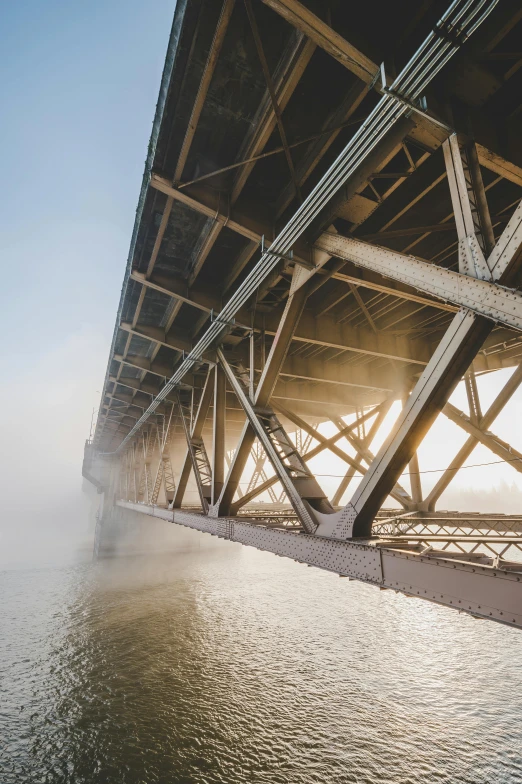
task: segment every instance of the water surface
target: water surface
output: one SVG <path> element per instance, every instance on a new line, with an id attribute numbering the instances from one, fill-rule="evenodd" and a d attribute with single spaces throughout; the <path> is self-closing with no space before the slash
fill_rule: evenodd
<path id="1" fill-rule="evenodd" d="M 470 782 L 522 782 L 522 633 L 414 599 L 409 599 L 228 542 L 216 550 L 54 567 L 4 570 L 1 574 L 0 784 L 32 782 L 84 784 L 220 783 L 253 782 L 264 784 Z"/>

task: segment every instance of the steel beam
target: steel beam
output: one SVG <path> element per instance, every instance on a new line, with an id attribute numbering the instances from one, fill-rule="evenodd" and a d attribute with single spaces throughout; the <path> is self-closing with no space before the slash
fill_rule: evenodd
<path id="1" fill-rule="evenodd" d="M 301 316 L 307 297 L 307 286 L 303 286 L 296 293 L 289 297 L 278 327 L 270 352 L 255 393 L 255 405 L 262 408 L 268 405 L 280 371 L 285 359 L 298 322 Z M 232 503 L 255 438 L 255 433 L 249 419 L 245 425 L 220 497 L 213 510 L 216 515 L 229 514 Z"/>
<path id="2" fill-rule="evenodd" d="M 448 402 L 443 409 L 445 416 L 464 430 L 475 439 L 519 472 L 522 473 L 522 454 L 505 442 L 489 431 L 484 429 L 480 424 L 476 424 L 463 412 Z"/>
<path id="3" fill-rule="evenodd" d="M 311 506 L 333 511 L 326 496 L 311 473 L 306 467 L 304 462 L 275 416 L 273 411 L 266 406 L 255 405 L 250 400 L 240 381 L 236 378 L 222 351 L 218 348 L 218 357 L 226 376 L 245 412 L 254 435 L 258 438 L 292 506 L 305 530 L 312 534 L 317 526 L 309 510 Z M 216 507 L 213 507 L 214 516 L 220 516 L 215 513 Z"/>
<path id="4" fill-rule="evenodd" d="M 493 321 L 518 330 L 522 330 L 522 294 L 518 291 L 481 279 L 447 269 L 398 252 L 337 234 L 324 233 L 315 243 L 318 248 L 338 257 L 429 294 L 460 307 L 464 307 Z M 512 238 L 517 234 L 522 242 L 522 202 L 510 220 L 505 230 Z"/>
<path id="5" fill-rule="evenodd" d="M 455 457 L 446 471 L 440 478 L 423 503 L 423 508 L 427 511 L 433 511 L 438 500 L 454 478 L 457 472 L 468 458 L 479 441 L 475 436 L 470 436 Z M 481 419 L 481 428 L 485 430 L 491 425 L 522 383 L 522 362 L 514 372 L 492 404 Z"/>
<path id="6" fill-rule="evenodd" d="M 216 504 L 223 487 L 224 482 L 225 460 L 226 410 L 226 377 L 223 369 L 218 362 L 213 371 L 215 376 L 214 389 L 213 432 L 212 484 L 212 489 L 211 504 Z"/>
<path id="7" fill-rule="evenodd" d="M 340 324 L 332 316 L 316 317 L 306 312 L 296 327 L 293 340 L 340 349 L 346 349 L 359 353 L 388 358 L 408 363 L 427 364 L 429 357 L 429 346 L 425 342 L 405 337 L 397 337 L 384 333 L 377 334 L 374 329 L 355 328 Z M 134 327 L 123 321 L 120 329 L 160 344 L 177 351 L 189 351 L 193 344 L 186 334 L 172 329 L 167 333 L 161 329 L 138 325 Z M 258 332 L 264 330 L 266 335 L 275 335 L 277 331 L 278 312 L 264 314 L 263 322 L 258 316 L 254 322 L 254 329 Z M 339 273 L 332 276 L 336 279 L 343 280 L 349 284 L 353 281 L 358 285 L 366 286 L 366 282 L 353 277 Z M 370 282 L 367 287 L 385 291 L 402 298 L 402 293 Z M 155 370 L 153 363 L 145 359 L 141 359 L 142 367 L 163 376 L 169 375 Z M 406 294 L 405 298 L 437 307 L 438 303 Z M 168 289 L 154 284 L 153 288 L 166 294 L 170 293 Z M 237 319 L 247 321 L 248 314 L 242 310 Z M 200 307 L 210 314 L 211 308 Z M 127 364 L 133 364 L 126 358 Z"/>
<path id="8" fill-rule="evenodd" d="M 310 426 L 306 421 L 293 412 L 278 404 L 274 404 L 273 408 L 292 422 L 298 427 L 304 430 L 320 443 L 324 445 L 329 440 L 315 429 Z M 364 475 L 367 469 L 360 463 L 334 444 L 329 444 L 326 448 L 349 465 L 355 471 Z M 353 435 L 351 428 L 345 435 L 346 439 L 352 444 L 358 453 L 370 464 L 374 457 L 368 448 Z M 398 482 L 389 494 L 406 509 L 412 508 L 412 499 Z M 343 425 L 336 424 L 339 430 L 343 430 Z"/>
<path id="9" fill-rule="evenodd" d="M 296 34 L 280 62 L 274 75 L 278 105 L 282 111 L 290 99 L 315 49 L 315 45 L 300 34 Z M 275 124 L 275 117 L 268 90 L 261 103 L 259 112 L 254 121 L 252 133 L 247 135 L 245 142 L 247 152 L 244 157 L 251 157 L 249 151 L 254 155 L 263 150 L 273 132 Z M 213 221 L 203 244 L 197 252 L 191 273 L 191 281 L 195 278 L 225 225 L 222 221 Z M 243 167 L 236 177 L 230 193 L 230 206 L 235 205 L 256 163 L 252 163 Z M 250 243 L 246 250 L 239 255 L 235 269 L 226 280 L 222 291 L 226 291 L 251 257 L 258 246 Z M 240 151 L 239 158 L 243 157 Z"/>
<path id="10" fill-rule="evenodd" d="M 379 418 L 381 412 L 388 406 L 388 400 L 372 408 L 354 422 L 347 425 L 341 430 L 333 436 L 321 442 L 300 457 L 307 462 L 317 455 L 328 449 L 338 441 L 356 428 L 362 423 L 376 414 Z M 251 501 L 260 494 L 271 487 L 279 481 L 277 474 L 268 479 L 260 485 L 252 489 L 249 494 L 245 494 L 231 506 L 231 513 L 235 515 L 240 508 Z"/>
<path id="11" fill-rule="evenodd" d="M 176 182 L 181 179 L 188 155 L 210 84 L 215 69 L 235 3 L 235 0 L 224 0 L 221 12 L 204 69 L 202 77 L 194 103 L 175 171 L 174 178 Z"/>
<path id="12" fill-rule="evenodd" d="M 315 44 L 300 33 L 296 32 L 289 47 L 283 56 L 273 75 L 278 106 L 282 112 L 285 108 L 294 92 L 315 50 Z M 238 160 L 248 159 L 260 154 L 264 149 L 275 128 L 276 119 L 268 89 L 262 100 L 251 130 L 247 135 L 238 155 Z M 231 204 L 235 203 L 239 197 L 246 182 L 255 165 L 255 161 L 244 166 L 237 175 L 234 181 L 231 192 Z"/>
<path id="13" fill-rule="evenodd" d="M 327 540 L 317 536 L 255 525 L 248 521 L 226 518 L 213 518 L 178 510 L 168 510 L 119 500 L 116 505 L 125 509 L 154 517 L 285 557 L 376 586 L 426 600 L 479 617 L 522 628 L 522 576 L 519 564 L 500 565 L 496 566 L 467 561 L 464 553 L 461 558 L 447 557 L 441 552 L 435 557 L 398 546 L 387 546 L 386 540 L 377 544 L 366 542 L 357 543 L 333 539 Z"/>
<path id="14" fill-rule="evenodd" d="M 192 423 L 178 393 L 178 403 L 180 415 L 186 438 L 188 452 L 200 499 L 202 509 L 205 514 L 208 512 L 212 491 L 212 473 L 210 464 L 203 439 L 194 437 L 192 430 Z"/>
<path id="15" fill-rule="evenodd" d="M 372 521 L 381 505 L 414 453 L 428 430 L 492 329 L 492 324 L 468 310 L 461 309 L 456 315 L 409 398 L 392 432 L 362 480 L 350 503 L 341 511 L 334 515 L 318 517 L 320 535 L 345 538 L 369 535 Z M 468 192 L 472 187 L 475 195 L 480 184 L 473 180 L 473 171 L 464 172 L 464 167 L 454 153 L 454 142 L 446 142 L 453 155 L 446 154 L 450 187 L 455 214 L 461 216 L 456 222 L 462 244 L 472 252 L 465 257 L 470 261 L 466 271 L 481 275 L 488 271 L 492 280 L 508 284 L 514 269 L 513 257 L 519 257 L 522 236 L 513 241 L 514 231 L 508 226 L 493 250 L 488 253 L 488 234 L 484 229 L 490 216 L 478 214 L 488 206 L 477 198 L 472 204 Z M 452 179 L 460 183 L 465 182 L 467 187 L 452 187 Z M 480 227 L 481 231 L 472 236 L 470 232 Z M 510 252 L 498 250 L 509 246 Z"/>
<path id="16" fill-rule="evenodd" d="M 370 428 L 366 437 L 360 446 L 366 450 L 370 448 L 372 443 L 386 416 L 393 403 L 393 398 L 391 397 L 373 410 L 376 417 Z M 334 507 L 338 506 L 355 473 L 354 469 L 350 468 L 339 484 L 331 503 Z M 363 458 L 363 449 L 357 451 L 358 457 Z"/>
<path id="17" fill-rule="evenodd" d="M 522 167 L 519 166 L 503 158 L 499 154 L 492 151 L 477 143 L 476 146 L 479 164 L 489 170 L 521 187 L 522 187 Z"/>
<path id="18" fill-rule="evenodd" d="M 213 397 L 215 377 L 211 367 L 207 374 L 205 385 L 203 389 L 197 412 L 193 422 L 190 434 L 191 438 L 201 439 L 204 425 L 207 417 L 209 408 Z M 193 464 L 191 451 L 187 442 L 187 451 L 182 466 L 176 492 L 173 503 L 173 508 L 180 508 L 182 503 Z"/>
<path id="19" fill-rule="evenodd" d="M 378 65 L 348 42 L 297 0 L 263 0 L 263 2 L 284 18 L 291 24 L 300 30 L 318 45 L 340 62 L 367 85 L 373 81 L 378 72 Z"/>
<path id="20" fill-rule="evenodd" d="M 363 82 L 357 82 L 347 93 L 326 119 L 322 126 L 323 134 L 310 144 L 308 148 L 296 166 L 296 172 L 298 183 L 302 187 L 319 163 L 339 134 L 342 126 L 350 120 L 368 93 L 368 86 Z M 275 213 L 278 218 L 282 215 L 293 199 L 294 193 L 294 184 L 290 181 L 280 194 L 275 207 Z M 353 119 L 354 125 L 358 122 Z"/>
<path id="21" fill-rule="evenodd" d="M 473 33 L 495 6 L 495 1 L 491 0 L 483 6 L 477 7 L 456 0 L 429 34 L 421 46 L 392 83 L 391 87 L 401 99 L 389 92 L 382 97 L 368 119 L 350 141 L 289 222 L 276 237 L 269 250 L 252 270 L 222 311 L 224 318 L 230 320 L 280 263 L 280 254 L 285 254 L 292 248 L 338 189 L 343 185 L 372 149 L 379 144 L 396 121 L 410 110 L 402 98 L 413 101 L 423 94 L 429 84 L 443 68 L 459 48 L 462 39 Z M 157 405 L 194 365 L 209 346 L 218 341 L 223 331 L 223 325 L 214 323 L 207 330 L 190 354 L 167 383 L 158 397 L 151 404 L 141 419 L 125 438 L 120 447 L 136 432 L 155 410 Z M 174 195 L 168 182 L 158 183 L 167 195 Z M 458 25 L 460 39 L 452 39 L 447 36 Z M 208 217 L 219 219 L 219 203 L 218 209 Z M 152 174 L 150 185 L 157 178 Z M 231 223 L 228 215 L 222 217 Z"/>

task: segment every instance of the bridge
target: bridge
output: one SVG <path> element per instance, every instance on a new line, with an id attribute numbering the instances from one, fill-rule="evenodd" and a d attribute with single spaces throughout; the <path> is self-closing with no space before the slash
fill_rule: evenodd
<path id="1" fill-rule="evenodd" d="M 102 553 L 115 520 L 124 515 L 150 516 L 254 547 L 378 586 L 522 628 L 522 516 L 437 511 L 439 498 L 479 443 L 521 473 L 522 454 L 490 430 L 522 381 L 522 144 L 522 9 L 514 0 L 464 0 L 395 4 L 265 0 L 177 0 L 95 433 L 86 444 L 83 474 L 101 493 L 95 547 Z M 429 493 L 424 495 L 416 449 L 441 412 L 466 433 L 466 440 Z M 344 462 L 345 473 L 331 498 L 309 466 L 313 457 L 329 453 Z M 514 371 L 487 410 L 482 409 L 476 377 L 504 368 Z M 392 404 L 401 400 L 402 412 L 379 451 L 371 448 Z M 463 412 L 447 401 L 463 379 L 470 409 Z M 328 437 L 319 429 L 327 421 L 335 433 Z"/>

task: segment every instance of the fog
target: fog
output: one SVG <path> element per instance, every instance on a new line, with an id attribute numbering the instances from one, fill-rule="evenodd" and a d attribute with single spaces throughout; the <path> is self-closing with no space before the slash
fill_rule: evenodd
<path id="1" fill-rule="evenodd" d="M 512 465 L 503 462 L 485 446 L 478 444 L 463 467 L 456 475 L 438 502 L 437 508 L 450 510 L 513 513 L 522 514 L 522 474 Z M 469 436 L 441 413 L 418 449 L 422 488 L 424 497 L 428 494 L 468 437 Z M 494 434 L 522 451 L 522 388 L 518 389 L 490 428 Z M 346 469 L 345 463 L 335 456 L 318 456 L 309 464 L 317 474 L 324 489 L 331 497 Z M 511 368 L 480 376 L 477 380 L 482 411 L 486 411 L 513 372 Z M 397 401 L 393 405 L 372 445 L 372 450 L 375 454 L 391 430 L 402 408 L 401 403 Z M 469 409 L 464 384 L 460 382 L 450 399 L 453 404 L 468 415 Z M 328 437 L 337 431 L 333 425 L 323 424 L 319 429 Z M 407 468 L 400 480 L 406 490 L 410 490 L 410 481 Z M 342 500 L 347 503 L 356 486 L 354 479 Z M 393 499 L 388 499 L 387 506 L 397 506 Z M 346 442 L 338 442 L 344 448 L 348 447 Z"/>
<path id="2" fill-rule="evenodd" d="M 21 367 L 12 382 L 1 389 L 1 429 L 4 445 L 0 481 L 1 503 L 0 534 L 0 562 L 15 563 L 36 560 L 47 562 L 59 560 L 79 550 L 92 548 L 92 533 L 89 529 L 88 514 L 92 492 L 89 487 L 82 490 L 81 468 L 84 442 L 89 432 L 92 408 L 96 400 L 94 383 L 102 384 L 107 352 L 106 336 L 86 327 L 69 336 L 51 351 L 40 355 L 35 362 Z"/>
<path id="3" fill-rule="evenodd" d="M 13 383 L 1 388 L 1 430 L 6 447 L 2 460 L 1 477 L 2 511 L 0 523 L 0 563 L 14 565 L 30 562 L 52 563 L 75 554 L 90 557 L 93 531 L 89 518 L 90 505 L 97 502 L 97 495 L 81 477 L 83 446 L 89 431 L 92 409 L 104 375 L 108 345 L 106 335 L 84 325 L 52 350 L 39 356 L 33 363 L 20 367 Z M 464 511 L 522 513 L 522 476 L 510 465 L 500 464 L 464 469 L 458 474 L 441 499 L 438 508 Z M 423 491 L 428 492 L 440 475 L 440 471 L 460 447 L 467 435 L 441 415 L 419 449 L 420 470 L 428 473 L 422 473 Z M 494 433 L 516 445 L 521 429 L 522 396 L 519 390 L 492 427 Z M 311 465 L 324 489 L 330 494 L 334 492 L 345 465 L 333 455 L 312 460 Z M 513 371 L 507 370 L 479 378 L 479 388 L 484 410 Z M 484 447 L 478 446 L 468 460 L 467 465 L 495 462 L 499 459 Z M 400 410 L 399 402 L 393 408 L 373 449 L 378 447 Z M 467 412 L 465 392 L 460 386 L 452 397 L 454 403 Z M 323 424 L 320 429 L 327 433 L 333 432 L 333 425 Z M 355 486 L 353 482 L 344 500 L 348 500 Z M 402 478 L 405 487 L 409 488 L 408 476 Z"/>
<path id="4" fill-rule="evenodd" d="M 0 212 L 0 251 L 3 263 L 0 317 L 2 329 L 1 362 L 3 381 L 0 391 L 0 429 L 3 447 L 0 457 L 0 563 L 13 565 L 33 560 L 47 562 L 79 552 L 89 553 L 93 539 L 87 515 L 93 499 L 92 488 L 82 488 L 81 468 L 84 441 L 88 437 L 92 410 L 99 402 L 158 89 L 175 2 L 166 0 L 149 5 L 129 0 L 122 15 L 121 3 L 38 3 L 27 1 L 7 5 L 0 34 L 0 64 L 5 65 L 1 99 L 6 121 L 2 127 L 3 175 L 9 187 Z M 440 507 L 486 511 L 522 511 L 520 475 L 511 466 L 495 465 L 461 471 L 441 500 Z M 418 452 L 422 472 L 422 485 L 427 492 L 466 437 L 442 415 Z M 499 436 L 522 449 L 522 392 L 518 392 L 492 428 Z M 512 371 L 504 371 L 479 379 L 484 410 Z M 323 455 L 310 463 L 316 474 L 344 475 L 346 465 L 333 456 Z M 495 458 L 485 447 L 477 447 L 467 463 L 491 463 Z M 340 479 L 322 475 L 318 479 L 331 496 Z M 462 388 L 454 396 L 455 404 L 467 411 Z M 389 414 L 388 430 L 401 407 L 397 403 Z"/>
<path id="5" fill-rule="evenodd" d="M 3 448 L 0 454 L 0 563 L 61 558 L 83 546 L 87 535 L 87 498 L 82 492 L 81 463 L 93 406 L 98 406 L 121 286 L 175 1 L 161 0 L 152 4 L 94 0 L 90 3 L 22 0 L 4 5 L 0 30 L 0 95 L 4 120 L 0 128 L 2 171 L 6 185 L 0 213 L 0 254 L 3 272 L 0 310 L 2 375 L 0 421 Z"/>

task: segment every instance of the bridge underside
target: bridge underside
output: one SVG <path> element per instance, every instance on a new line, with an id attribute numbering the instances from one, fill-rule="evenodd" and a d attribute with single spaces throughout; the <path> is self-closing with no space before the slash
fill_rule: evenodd
<path id="1" fill-rule="evenodd" d="M 302 3 L 297 0 L 178 0 L 97 425 L 86 451 L 84 473 L 105 495 L 105 518 L 115 505 L 264 549 L 345 575 L 518 626 L 522 624 L 522 518 L 435 513 L 437 501 L 478 443 L 522 473 L 522 455 L 490 430 L 522 381 L 522 296 L 519 291 L 522 256 L 522 51 L 522 11 L 515 1 L 402 3 L 400 15 L 393 4 Z M 423 491 L 416 450 L 440 412 L 463 429 L 468 439 L 427 496 Z M 316 455 L 331 453 L 343 462 L 346 473 L 333 494 L 327 495 L 308 464 Z M 509 367 L 514 371 L 488 410 L 482 410 L 476 376 Z M 376 454 L 371 449 L 390 408 L 397 399 L 404 406 L 392 431 Z M 470 409 L 464 413 L 447 402 L 452 392 L 464 378 Z M 334 436 L 323 435 L 325 421 L 336 428 Z M 407 469 L 409 487 L 400 484 Z"/>

